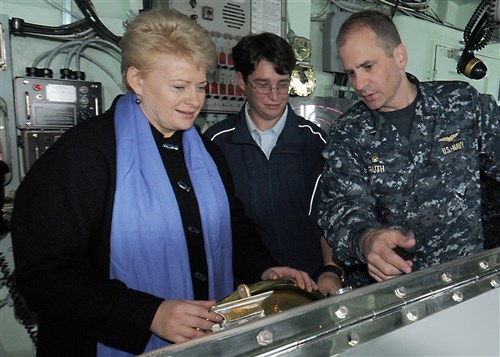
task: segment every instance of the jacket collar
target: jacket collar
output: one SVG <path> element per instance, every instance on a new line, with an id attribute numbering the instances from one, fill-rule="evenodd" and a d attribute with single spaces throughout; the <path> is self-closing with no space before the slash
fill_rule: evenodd
<path id="1" fill-rule="evenodd" d="M 287 104 L 288 112 L 285 125 L 278 139 L 277 146 L 284 144 L 295 144 L 299 142 L 301 138 L 298 126 L 298 117 L 293 110 L 289 103 Z M 238 117 L 235 123 L 235 130 L 231 142 L 238 144 L 256 144 L 252 137 L 245 119 L 245 104 L 238 113 Z"/>

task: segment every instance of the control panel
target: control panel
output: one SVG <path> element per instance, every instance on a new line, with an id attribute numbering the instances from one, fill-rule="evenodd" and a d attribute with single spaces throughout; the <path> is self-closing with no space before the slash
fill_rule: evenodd
<path id="1" fill-rule="evenodd" d="M 100 114 L 102 110 L 102 92 L 101 83 L 68 79 L 57 79 L 26 76 L 28 77 L 16 77 L 14 83 L 14 90 L 16 113 L 16 127 L 20 132 L 18 145 L 22 150 L 23 167 L 25 174 L 33 164 L 66 130 L 82 121 Z"/>
<path id="2" fill-rule="evenodd" d="M 100 114 L 102 110 L 102 92 L 101 83 L 75 80 L 43 78 L 35 77 L 16 77 L 15 82 L 16 122 L 19 129 L 36 129 L 67 128 L 75 125 L 81 121 Z"/>
<path id="3" fill-rule="evenodd" d="M 63 134 L 65 130 L 62 129 L 58 130 L 23 130 L 21 138 L 21 145 L 23 152 L 24 171 L 27 172 L 36 160 Z"/>
<path id="4" fill-rule="evenodd" d="M 206 88 L 206 99 L 202 110 L 206 113 L 215 114 L 231 114 L 239 111 L 247 99 L 237 83 L 237 77 L 232 58 L 232 49 L 242 37 L 251 33 L 257 33 L 268 31 L 284 37 L 286 32 L 286 0 L 224 0 L 220 1 L 206 0 L 150 0 L 152 8 L 167 8 L 174 9 L 188 16 L 209 31 L 217 51 L 217 67 L 215 71 L 207 76 L 208 84 Z"/>

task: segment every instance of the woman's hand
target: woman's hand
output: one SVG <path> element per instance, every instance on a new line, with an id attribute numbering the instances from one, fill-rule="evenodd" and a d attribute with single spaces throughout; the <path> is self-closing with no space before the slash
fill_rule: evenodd
<path id="1" fill-rule="evenodd" d="M 267 280 L 290 279 L 295 280 L 298 287 L 307 291 L 310 292 L 313 290 L 317 290 L 319 288 L 316 284 L 309 276 L 306 272 L 297 270 L 289 267 L 273 267 L 266 270 L 261 276 L 262 280 Z"/>
<path id="2" fill-rule="evenodd" d="M 222 321 L 222 316 L 216 313 L 207 311 L 215 304 L 215 301 L 195 301 L 173 300 L 166 300 L 161 303 L 155 315 L 152 323 L 150 329 L 153 333 L 162 338 L 170 341 L 174 343 L 179 343 L 205 336 L 214 324 Z"/>

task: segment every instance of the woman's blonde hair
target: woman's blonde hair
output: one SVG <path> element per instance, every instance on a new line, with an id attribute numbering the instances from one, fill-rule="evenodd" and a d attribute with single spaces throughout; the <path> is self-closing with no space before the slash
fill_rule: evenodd
<path id="1" fill-rule="evenodd" d="M 175 10 L 154 9 L 142 12 L 128 24 L 120 44 L 122 55 L 121 71 L 123 83 L 128 90 L 132 90 L 126 79 L 126 74 L 129 67 L 133 66 L 146 74 L 154 68 L 154 58 L 151 54 L 160 53 L 171 54 L 181 56 L 207 71 L 215 70 L 216 63 L 216 49 L 207 30 L 185 15 Z"/>

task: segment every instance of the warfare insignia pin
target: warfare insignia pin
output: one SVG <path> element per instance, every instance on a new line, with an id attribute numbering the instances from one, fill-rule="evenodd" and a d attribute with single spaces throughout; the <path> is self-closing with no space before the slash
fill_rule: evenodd
<path id="1" fill-rule="evenodd" d="M 455 140 L 459 133 L 457 132 L 448 136 L 440 138 L 439 141 L 440 142 L 453 142 Z"/>

